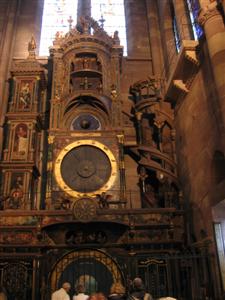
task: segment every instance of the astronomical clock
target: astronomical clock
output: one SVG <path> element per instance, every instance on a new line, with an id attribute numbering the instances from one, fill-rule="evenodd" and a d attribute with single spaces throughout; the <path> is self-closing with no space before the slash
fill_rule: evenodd
<path id="1" fill-rule="evenodd" d="M 69 33 L 62 37 L 58 34 L 50 50 L 53 69 L 50 126 L 49 135 L 48 182 L 46 198 L 46 205 L 55 209 L 60 209 L 64 204 L 74 209 L 82 219 L 81 210 L 85 214 L 97 205 L 99 197 L 107 197 L 113 204 L 125 199 L 125 182 L 123 148 L 123 132 L 121 128 L 121 117 L 120 80 L 122 49 L 117 38 L 110 38 L 91 17 L 80 18 L 76 28 L 70 29 Z M 90 35 L 90 29 L 99 34 Z"/>

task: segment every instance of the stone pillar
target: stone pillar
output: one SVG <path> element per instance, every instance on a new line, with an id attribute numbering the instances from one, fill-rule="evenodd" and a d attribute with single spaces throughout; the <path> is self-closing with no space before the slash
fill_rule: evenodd
<path id="1" fill-rule="evenodd" d="M 91 16 L 91 0 L 78 0 L 77 13 L 77 19 L 78 19 L 82 16 Z"/>
<path id="2" fill-rule="evenodd" d="M 216 89 L 217 91 L 219 103 L 219 108 L 222 118 L 221 131 L 224 135 L 225 119 L 225 29 L 222 16 L 221 15 L 217 8 L 217 1 L 209 2 L 205 0 L 201 2 L 201 9 L 199 17 L 199 23 L 203 26 L 205 33 L 207 43 L 209 52 L 209 55 L 211 60 L 211 64 L 214 76 Z"/>
<path id="3" fill-rule="evenodd" d="M 148 29 L 146 6 L 145 0 L 125 0 L 124 2 L 126 22 L 127 34 L 128 57 L 135 58 L 139 58 L 150 59 L 150 49 Z"/>
<path id="4" fill-rule="evenodd" d="M 163 66 L 162 49 L 159 24 L 157 9 L 157 4 L 155 0 L 146 1 L 146 2 L 148 21 L 149 33 L 152 64 L 153 74 L 157 77 L 161 77 L 162 75 Z"/>
<path id="5" fill-rule="evenodd" d="M 191 30 L 191 22 L 189 18 L 187 13 L 187 9 L 185 6 L 185 1 L 177 0 L 173 0 L 174 7 L 177 23 L 181 40 L 188 40 L 192 39 Z"/>

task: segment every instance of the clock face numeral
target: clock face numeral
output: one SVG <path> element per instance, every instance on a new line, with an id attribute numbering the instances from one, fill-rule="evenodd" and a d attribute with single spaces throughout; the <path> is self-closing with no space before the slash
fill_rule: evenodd
<path id="1" fill-rule="evenodd" d="M 114 184 L 117 172 L 117 165 L 115 157 L 107 147 L 97 141 L 89 140 L 80 140 L 66 146 L 60 153 L 56 161 L 60 163 L 55 165 L 55 178 L 59 185 L 64 191 L 72 196 L 77 197 L 81 195 L 93 196 L 97 193 L 105 192 L 107 190 Z"/>

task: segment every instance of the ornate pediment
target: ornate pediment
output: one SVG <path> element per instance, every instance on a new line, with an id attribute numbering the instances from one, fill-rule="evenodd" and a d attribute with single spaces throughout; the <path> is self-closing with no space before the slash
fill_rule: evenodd
<path id="1" fill-rule="evenodd" d="M 79 21 L 75 27 L 70 26 L 70 31 L 65 34 L 58 32 L 56 34 L 55 39 L 53 42 L 53 47 L 49 50 L 52 51 L 58 49 L 66 50 L 76 43 L 83 42 L 94 42 L 103 45 L 108 48 L 111 48 L 115 46 L 118 48 L 118 45 L 122 50 L 122 46 L 119 46 L 119 41 L 118 32 L 115 32 L 113 37 L 110 37 L 102 27 L 92 17 L 86 16 L 84 17 L 80 17 Z"/>
<path id="2" fill-rule="evenodd" d="M 12 63 L 11 72 L 12 76 L 28 76 L 32 75 L 33 76 L 37 76 L 41 79 L 42 83 L 46 84 L 47 78 L 47 69 L 36 59 L 36 55 L 35 51 L 36 47 L 36 43 L 34 37 L 32 36 L 30 41 L 28 43 L 28 57 L 25 59 L 14 59 Z"/>

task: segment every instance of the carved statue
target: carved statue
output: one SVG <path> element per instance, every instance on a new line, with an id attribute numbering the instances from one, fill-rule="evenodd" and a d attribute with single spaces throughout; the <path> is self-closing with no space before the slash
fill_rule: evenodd
<path id="1" fill-rule="evenodd" d="M 79 32 L 83 34 L 89 34 L 90 32 L 90 20 L 88 18 L 84 17 L 80 17 L 80 19 L 77 25 L 77 28 L 78 32 Z"/>
<path id="2" fill-rule="evenodd" d="M 130 87 L 129 91 L 130 93 L 133 97 L 135 103 L 136 103 L 144 97 L 148 97 L 153 98 L 151 97 L 156 97 L 156 99 L 160 99 L 160 91 L 159 80 L 153 77 L 148 77 L 148 79 L 146 80 L 141 80 L 135 83 L 131 86 Z"/>
<path id="3" fill-rule="evenodd" d="M 113 100 L 117 98 L 118 94 L 117 96 L 117 92 L 116 85 L 114 84 L 112 84 L 111 89 L 111 96 Z"/>
<path id="4" fill-rule="evenodd" d="M 99 206 L 99 208 L 109 208 L 109 201 L 112 197 L 112 195 L 107 194 L 104 192 L 100 194 L 97 194 L 96 196 L 98 200 Z"/>
<path id="5" fill-rule="evenodd" d="M 119 32 L 117 31 L 114 32 L 113 41 L 115 45 L 120 45 L 120 43 Z"/>
<path id="6" fill-rule="evenodd" d="M 83 68 L 85 69 L 89 68 L 89 59 L 86 57 L 84 57 L 83 60 Z"/>
<path id="7" fill-rule="evenodd" d="M 158 205 L 155 191 L 154 187 L 150 184 L 146 184 L 146 190 L 144 194 L 144 200 L 147 202 L 148 206 L 153 207 L 157 207 Z"/>
<path id="8" fill-rule="evenodd" d="M 146 169 L 142 166 L 141 165 L 139 173 L 139 177 L 141 184 L 141 189 L 144 194 L 146 190 L 145 181 L 148 176 L 146 172 Z"/>
<path id="9" fill-rule="evenodd" d="M 28 50 L 29 54 L 30 52 L 35 50 L 37 47 L 36 46 L 36 42 L 33 36 L 32 35 L 30 42 L 28 44 Z"/>
<path id="10" fill-rule="evenodd" d="M 141 93 L 140 88 L 139 88 L 136 86 L 130 86 L 129 92 L 133 97 L 133 99 L 135 104 L 139 101 L 141 100 Z"/>

